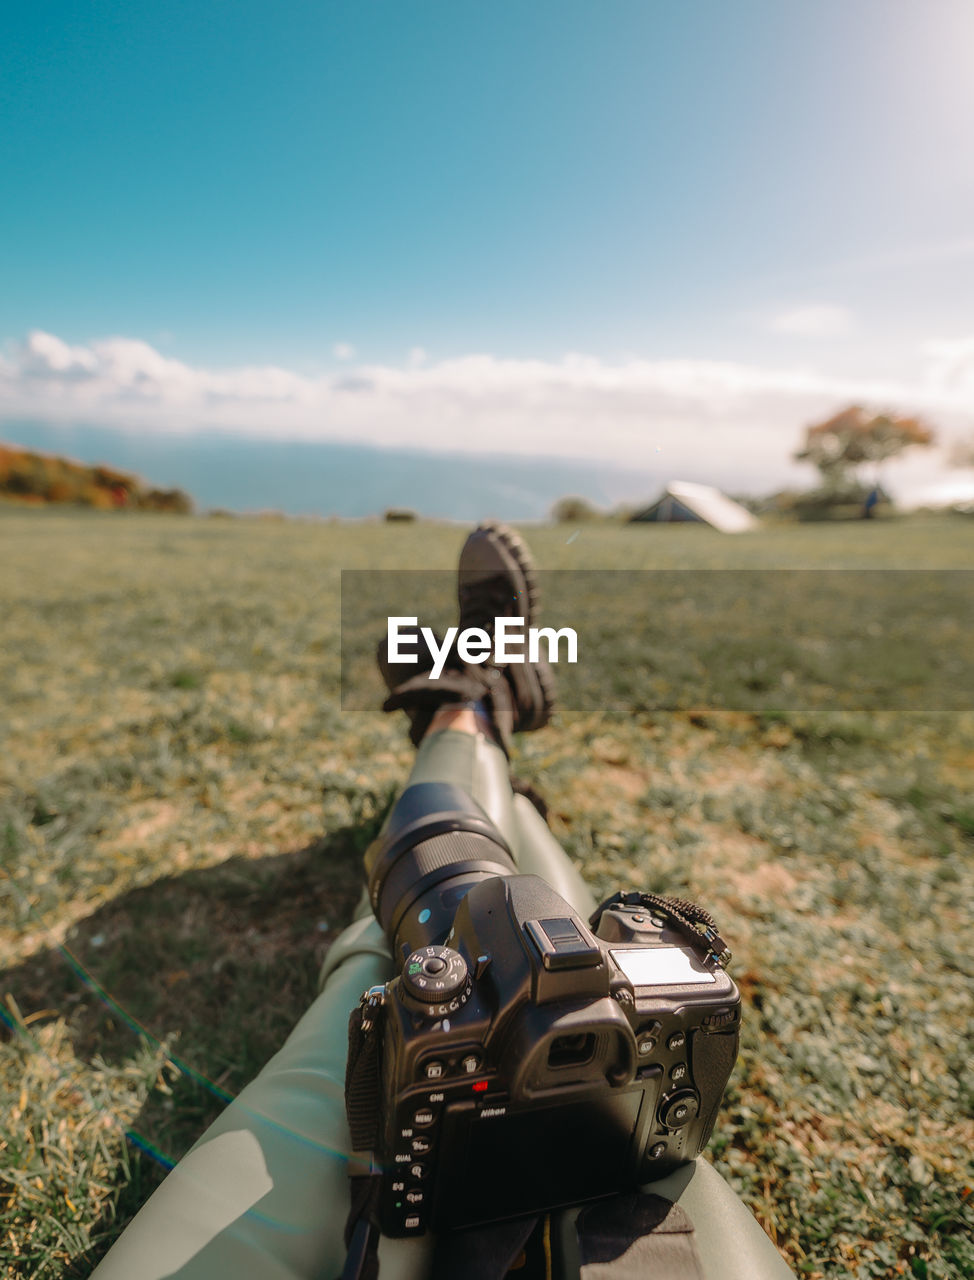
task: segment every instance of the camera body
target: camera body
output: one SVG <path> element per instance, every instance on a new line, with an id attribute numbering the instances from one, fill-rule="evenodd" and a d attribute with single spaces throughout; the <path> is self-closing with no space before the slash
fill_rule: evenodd
<path id="1" fill-rule="evenodd" d="M 470 1226 L 577 1203 L 653 1180 L 696 1156 L 706 1146 L 738 1050 L 741 995 L 720 967 L 710 965 L 663 913 L 623 902 L 606 904 L 594 934 L 569 903 L 535 875 L 489 874 L 486 867 L 463 884 L 448 932 L 425 933 L 405 917 L 395 937 L 402 971 L 384 989 L 376 1162 L 382 1175 L 377 1214 L 382 1232 L 395 1237 Z M 415 923 L 430 912 L 406 913 Z"/>

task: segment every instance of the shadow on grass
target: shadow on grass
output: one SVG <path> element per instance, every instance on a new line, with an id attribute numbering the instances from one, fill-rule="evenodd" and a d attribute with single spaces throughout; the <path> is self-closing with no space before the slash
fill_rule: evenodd
<path id="1" fill-rule="evenodd" d="M 224 1106 L 275 1053 L 316 993 L 317 974 L 329 945 L 352 916 L 363 885 L 361 854 L 377 828 L 378 821 L 341 829 L 300 850 L 256 859 L 237 855 L 212 868 L 164 878 L 112 901 L 72 928 L 64 947 L 52 949 L 0 974 L 0 992 L 12 994 L 24 1016 L 63 1015 L 69 1020 L 75 1054 L 94 1070 L 132 1058 L 142 1033 L 165 1043 L 171 1056 L 186 1069 L 170 1072 L 171 1091 L 154 1088 L 131 1130 L 128 1179 L 120 1192 L 116 1211 L 104 1217 L 91 1231 L 91 1245 L 63 1274 L 86 1276 L 141 1204 Z"/>

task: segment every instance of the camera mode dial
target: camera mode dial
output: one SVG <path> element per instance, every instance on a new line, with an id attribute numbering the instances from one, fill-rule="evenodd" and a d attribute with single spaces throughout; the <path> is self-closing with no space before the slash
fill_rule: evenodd
<path id="1" fill-rule="evenodd" d="M 402 990 L 411 1005 L 432 1016 L 442 1016 L 456 1011 L 468 1000 L 471 990 L 471 980 L 466 963 L 458 951 L 443 946 L 427 946 L 414 951 L 407 957 L 402 973 Z"/>

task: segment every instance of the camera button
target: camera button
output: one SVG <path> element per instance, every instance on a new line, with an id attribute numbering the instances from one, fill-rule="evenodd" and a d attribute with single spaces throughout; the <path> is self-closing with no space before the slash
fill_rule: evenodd
<path id="1" fill-rule="evenodd" d="M 412 1117 L 414 1126 L 420 1128 L 427 1128 L 431 1126 L 436 1122 L 437 1114 L 431 1107 L 423 1106 L 417 1109 Z"/>
<path id="2" fill-rule="evenodd" d="M 419 1230 L 421 1226 L 420 1216 L 417 1214 L 411 1214 L 405 1218 L 403 1226 L 405 1230 L 409 1231 L 414 1230 Z"/>
<path id="3" fill-rule="evenodd" d="M 414 1209 L 421 1207 L 425 1202 L 426 1196 L 424 1191 L 419 1189 L 411 1189 L 405 1193 L 405 1200 Z"/>
<path id="4" fill-rule="evenodd" d="M 651 1035 L 644 1035 L 639 1037 L 637 1044 L 638 1052 L 640 1057 L 647 1056 L 656 1048 L 657 1042 L 656 1038 Z"/>
<path id="5" fill-rule="evenodd" d="M 413 1154 L 420 1156 L 430 1154 L 433 1144 L 431 1138 L 423 1136 L 418 1136 L 411 1139 L 411 1149 Z"/>
<path id="6" fill-rule="evenodd" d="M 674 1095 L 664 1102 L 660 1112 L 660 1118 L 666 1127 L 672 1129 L 680 1128 L 691 1122 L 697 1114 L 699 1107 L 699 1100 L 696 1094 L 690 1090 L 685 1090 Z"/>
<path id="7" fill-rule="evenodd" d="M 666 1153 L 667 1145 L 665 1142 L 658 1142 L 651 1147 L 647 1153 L 649 1158 L 653 1160 L 658 1160 Z"/>
<path id="8" fill-rule="evenodd" d="M 679 1031 L 672 1034 L 667 1041 L 667 1046 L 672 1052 L 683 1048 L 686 1043 L 686 1036 L 683 1031 Z"/>
<path id="9" fill-rule="evenodd" d="M 673 1065 L 670 1071 L 670 1078 L 674 1081 L 679 1081 L 685 1078 L 687 1074 L 687 1065 L 681 1062 Z"/>
<path id="10" fill-rule="evenodd" d="M 475 1053 L 471 1053 L 464 1056 L 460 1061 L 459 1065 L 461 1073 L 469 1075 L 477 1073 L 481 1069 L 482 1063 L 480 1056 Z"/>
<path id="11" fill-rule="evenodd" d="M 421 1181 L 427 1177 L 428 1173 L 428 1166 L 420 1162 L 415 1162 L 410 1167 L 409 1171 L 411 1177 L 417 1181 Z"/>
<path id="12" fill-rule="evenodd" d="M 443 1062 L 438 1060 L 431 1060 L 426 1062 L 424 1069 L 424 1074 L 427 1079 L 439 1079 L 443 1076 L 445 1068 Z"/>

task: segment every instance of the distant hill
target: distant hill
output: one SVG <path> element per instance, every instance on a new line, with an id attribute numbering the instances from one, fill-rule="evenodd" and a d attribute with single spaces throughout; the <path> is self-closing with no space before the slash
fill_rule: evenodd
<path id="1" fill-rule="evenodd" d="M 381 447 L 338 441 L 296 441 L 242 436 L 212 429 L 182 433 L 127 430 L 91 423 L 48 423 L 27 419 L 0 420 L 0 436 L 36 450 L 65 455 L 93 463 L 108 459 L 113 466 L 153 478 L 158 485 L 178 487 L 192 494 L 198 508 L 242 512 L 274 509 L 290 516 L 309 515 L 357 518 L 376 516 L 390 508 L 409 508 L 423 518 L 475 521 L 489 515 L 504 520 L 545 520 L 553 504 L 565 494 L 578 494 L 603 511 L 623 501 L 646 503 L 668 477 L 607 461 L 603 464 L 546 457 L 477 456 L 446 450 L 435 452 L 398 446 Z"/>
<path id="2" fill-rule="evenodd" d="M 136 476 L 102 464 L 88 465 L 54 455 L 37 452 L 0 441 L 0 496 L 33 505 L 66 504 L 103 509 L 131 509 L 170 512 L 184 514 L 192 512 L 192 499 L 180 489 L 160 489 L 147 486 Z"/>

